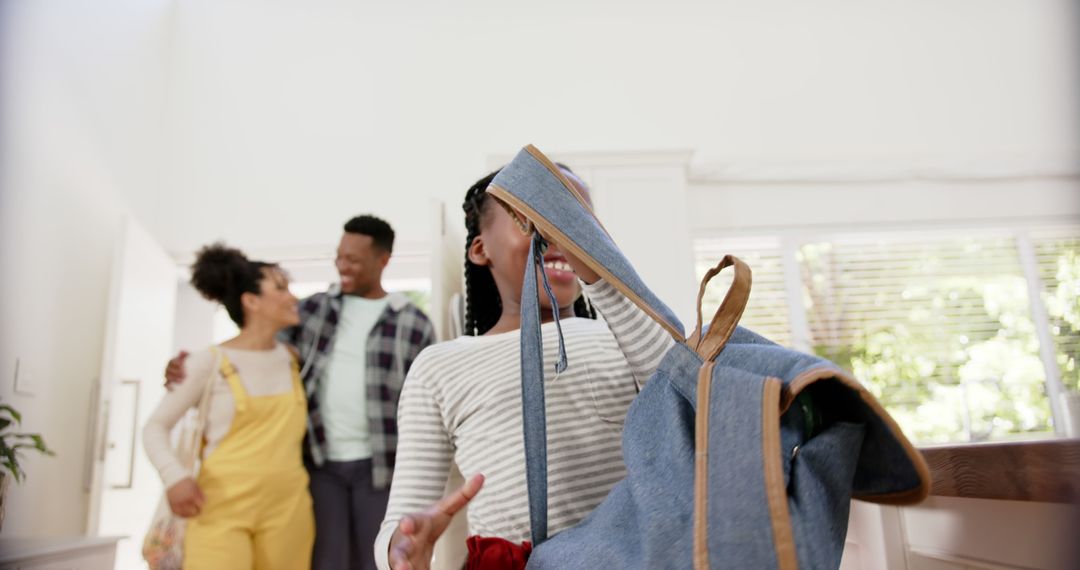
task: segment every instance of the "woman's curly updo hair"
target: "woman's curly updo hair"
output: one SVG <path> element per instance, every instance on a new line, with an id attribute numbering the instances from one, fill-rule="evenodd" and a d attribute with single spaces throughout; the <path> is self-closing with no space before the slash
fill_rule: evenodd
<path id="1" fill-rule="evenodd" d="M 241 298 L 244 293 L 260 294 L 260 284 L 264 276 L 263 270 L 267 268 L 277 268 L 276 264 L 250 260 L 240 251 L 218 242 L 204 247 L 198 253 L 195 261 L 192 265 L 191 284 L 207 299 L 219 302 L 224 306 L 231 320 L 241 327 L 245 326 Z"/>

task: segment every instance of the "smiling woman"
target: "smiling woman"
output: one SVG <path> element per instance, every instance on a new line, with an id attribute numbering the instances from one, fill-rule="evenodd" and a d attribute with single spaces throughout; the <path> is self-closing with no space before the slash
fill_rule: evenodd
<path id="1" fill-rule="evenodd" d="M 289 290 L 286 275 L 276 264 L 250 260 L 239 251 L 217 243 L 201 249 L 193 266 L 192 284 L 207 298 L 221 303 L 240 330 L 236 336 L 218 346 L 191 354 L 186 363 L 189 378 L 165 396 L 143 430 L 146 451 L 163 480 L 170 509 L 177 516 L 189 519 L 184 540 L 185 567 L 308 568 L 315 531 L 307 472 L 302 464 L 301 445 L 306 429 L 307 403 L 295 357 L 276 337 L 284 329 L 299 324 L 297 301 Z M 193 466 L 171 448 L 169 434 L 177 422 L 204 399 L 207 403 L 201 415 L 203 438 Z"/>

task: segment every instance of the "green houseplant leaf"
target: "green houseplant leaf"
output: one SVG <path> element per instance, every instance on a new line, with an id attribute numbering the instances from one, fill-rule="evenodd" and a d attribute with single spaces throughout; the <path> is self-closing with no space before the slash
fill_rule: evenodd
<path id="1" fill-rule="evenodd" d="M 31 450 L 47 456 L 54 456 L 55 452 L 49 448 L 40 434 L 15 433 L 15 427 L 21 425 L 22 415 L 9 404 L 0 404 L 0 475 L 10 475 L 16 482 L 20 483 L 25 480 L 26 474 L 19 461 L 25 450 Z"/>

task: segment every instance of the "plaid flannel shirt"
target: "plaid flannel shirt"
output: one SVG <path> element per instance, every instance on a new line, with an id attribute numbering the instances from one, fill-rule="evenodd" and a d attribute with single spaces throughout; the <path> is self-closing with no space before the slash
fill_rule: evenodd
<path id="1" fill-rule="evenodd" d="M 371 437 L 373 485 L 379 489 L 386 489 L 392 480 L 397 444 L 397 407 L 405 376 L 419 352 L 436 340 L 434 328 L 426 315 L 402 294 L 390 294 L 386 307 L 369 334 L 367 342 L 365 383 L 367 387 L 367 420 Z M 323 465 L 326 453 L 326 437 L 318 400 L 318 388 L 334 345 L 335 334 L 342 307 L 342 294 L 335 286 L 327 292 L 318 293 L 301 301 L 299 307 L 301 324 L 282 332 L 282 340 L 298 348 L 303 363 L 302 374 L 308 401 L 308 429 L 305 441 L 305 454 L 316 466 Z"/>

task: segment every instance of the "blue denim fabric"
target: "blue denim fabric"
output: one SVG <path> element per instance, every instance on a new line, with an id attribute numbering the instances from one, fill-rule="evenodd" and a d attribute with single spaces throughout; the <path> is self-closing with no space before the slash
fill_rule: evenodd
<path id="1" fill-rule="evenodd" d="M 617 246 L 594 216 L 582 205 L 542 163 L 529 153 L 523 150 L 507 165 L 499 173 L 492 182 L 493 186 L 501 187 L 533 209 L 540 219 L 552 221 L 569 240 L 582 248 L 595 260 L 596 264 L 618 277 L 625 285 L 639 294 L 649 310 L 656 311 L 667 328 L 679 330 L 680 335 L 685 329 L 673 311 L 649 290 Z"/>
<path id="2" fill-rule="evenodd" d="M 530 508 L 531 536 L 533 544 L 539 544 L 547 538 L 547 473 L 546 434 L 542 337 L 540 326 L 540 308 L 537 293 L 537 273 L 543 276 L 544 289 L 551 299 L 552 306 L 558 306 L 543 270 L 542 238 L 537 234 L 533 235 L 522 289 L 532 291 L 532 295 L 523 295 L 521 307 L 522 322 L 520 342 L 522 362 L 531 364 L 522 368 L 523 428 L 527 461 L 527 482 Z M 564 341 L 558 311 L 554 311 L 560 348 L 556 371 L 562 373 L 567 365 Z M 524 326 L 527 321 L 531 326 Z"/>
<path id="3" fill-rule="evenodd" d="M 538 236 L 533 242 L 522 294 L 521 354 L 526 463 L 534 546 L 528 567 L 561 569 L 686 568 L 693 567 L 695 420 L 698 413 L 709 413 L 707 512 L 709 561 L 712 568 L 776 568 L 780 556 L 774 531 L 778 519 L 790 531 L 798 564 L 806 568 L 836 568 L 840 564 L 851 497 L 897 503 L 921 501 L 929 487 L 925 464 L 887 417 L 868 403 L 874 398 L 838 367 L 822 359 L 785 348 L 739 326 L 714 361 L 708 410 L 697 410 L 697 383 L 703 359 L 679 338 L 628 410 L 623 436 L 623 454 L 628 474 L 581 523 L 547 539 L 546 441 L 542 357 L 537 282 L 545 278 L 536 256 L 542 243 Z M 591 213 L 572 196 L 549 165 L 524 149 L 494 180 L 489 191 L 518 207 L 535 223 L 541 223 L 561 244 L 572 243 L 587 255 L 585 261 L 634 294 L 630 297 L 671 331 L 684 330 L 672 312 L 651 293 Z M 786 403 L 794 396 L 790 383 L 808 373 L 815 379 L 801 388 L 829 419 L 822 430 L 809 434 L 803 408 L 791 404 L 779 418 L 778 435 L 766 437 L 763 410 L 780 410 L 781 402 L 766 400 L 767 386 L 780 382 Z M 769 510 L 765 461 L 779 460 L 788 515 L 778 518 Z"/>

